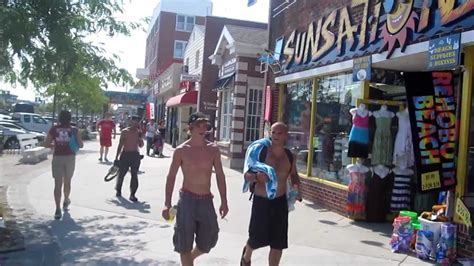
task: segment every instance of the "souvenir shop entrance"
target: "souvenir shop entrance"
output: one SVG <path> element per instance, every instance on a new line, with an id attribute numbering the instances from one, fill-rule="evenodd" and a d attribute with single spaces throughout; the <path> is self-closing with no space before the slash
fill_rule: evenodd
<path id="1" fill-rule="evenodd" d="M 299 81 L 279 84 L 279 120 L 289 124 L 289 139 L 287 144 L 296 155 L 298 171 L 305 177 L 303 191 L 306 198 L 320 203 L 328 208 L 357 220 L 363 220 L 375 222 L 391 222 L 400 210 L 410 210 L 419 213 L 428 210 L 440 200 L 438 191 L 419 193 L 416 175 L 416 166 L 411 124 L 407 106 L 407 91 L 404 74 L 408 72 L 427 72 L 427 51 L 373 63 L 371 81 L 353 82 L 351 64 L 339 63 L 340 73 L 324 73 Z M 455 105 L 459 107 L 456 116 L 457 120 L 461 120 L 461 113 L 472 109 L 462 99 L 463 78 L 466 67 L 452 69 Z M 467 157 L 458 157 L 458 164 L 466 166 Z M 468 135 L 459 136 L 465 139 Z"/>

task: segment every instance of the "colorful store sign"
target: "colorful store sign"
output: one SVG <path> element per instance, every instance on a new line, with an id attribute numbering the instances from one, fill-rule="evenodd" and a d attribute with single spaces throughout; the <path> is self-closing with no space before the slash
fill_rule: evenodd
<path id="1" fill-rule="evenodd" d="M 448 70 L 453 68 L 459 65 L 461 52 L 460 53 L 461 41 L 461 33 L 455 34 L 433 40 L 430 40 L 429 44 L 428 57 L 428 70 Z"/>
<path id="2" fill-rule="evenodd" d="M 302 32 L 295 30 L 285 38 L 285 45 L 279 50 L 275 50 L 275 54 L 283 53 L 282 62 L 284 73 L 294 72 L 309 68 L 333 63 L 364 55 L 386 52 L 388 59 L 398 46 L 403 53 L 407 45 L 413 43 L 432 38 L 439 34 L 452 32 L 456 29 L 468 29 L 474 27 L 474 0 L 424 0 L 420 1 L 421 7 L 415 8 L 415 0 L 388 0 L 371 4 L 376 1 L 362 0 L 352 0 L 352 5 L 334 10 L 329 14 L 311 22 L 306 30 Z M 361 19 L 351 14 L 351 10 L 363 7 Z"/>
<path id="3" fill-rule="evenodd" d="M 470 212 L 469 210 L 464 203 L 460 198 L 457 198 L 456 203 L 455 213 L 460 220 L 465 225 L 469 227 L 472 227 L 472 222 Z"/>
<path id="4" fill-rule="evenodd" d="M 372 63 L 371 56 L 367 56 L 365 57 L 355 58 L 353 61 L 353 81 L 356 82 L 366 80 L 371 80 L 371 65 Z"/>
<path id="5" fill-rule="evenodd" d="M 146 102 L 147 98 L 147 96 L 139 93 L 130 93 L 114 91 L 105 91 L 105 96 L 109 98 L 109 103 L 114 104 L 138 105 L 142 105 Z"/>
<path id="6" fill-rule="evenodd" d="M 456 110 L 453 82 L 453 72 L 408 72 L 404 73 L 405 82 L 411 126 L 417 173 L 418 185 L 418 191 L 425 192 L 436 190 L 447 190 L 456 186 L 456 169 L 455 165 L 456 149 L 456 127 L 457 123 Z"/>

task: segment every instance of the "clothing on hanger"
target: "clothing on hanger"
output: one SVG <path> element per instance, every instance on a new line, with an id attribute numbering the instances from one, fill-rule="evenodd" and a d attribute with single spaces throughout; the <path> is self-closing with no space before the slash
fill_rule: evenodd
<path id="1" fill-rule="evenodd" d="M 373 116 L 375 117 L 376 127 L 375 134 L 372 146 L 372 157 L 371 164 L 374 165 L 378 165 L 380 164 L 388 166 L 392 164 L 392 159 L 393 151 L 391 131 L 390 129 L 391 125 L 392 119 L 395 115 L 394 113 L 388 110 L 386 105 L 382 105 L 378 111 L 373 112 Z"/>
<path id="2" fill-rule="evenodd" d="M 414 151 L 412 137 L 410 121 L 408 110 L 406 107 L 403 111 L 397 113 L 398 121 L 398 131 L 395 139 L 393 157 L 393 164 L 399 167 L 406 168 L 411 167 L 415 164 Z"/>
<path id="3" fill-rule="evenodd" d="M 411 204 L 411 182 L 414 174 L 413 170 L 406 168 L 401 168 L 397 167 L 392 170 L 394 174 L 394 184 L 392 190 L 391 202 L 390 206 L 392 212 L 398 212 L 402 210 L 410 210 Z"/>
<path id="4" fill-rule="evenodd" d="M 347 212 L 350 218 L 356 220 L 360 220 L 365 219 L 366 190 L 365 182 L 366 176 L 370 169 L 360 163 L 356 163 L 347 166 L 348 173 L 350 180 L 348 187 Z"/>
<path id="5" fill-rule="evenodd" d="M 372 176 L 367 180 L 366 185 L 367 189 L 366 204 L 366 222 L 386 222 L 386 216 L 390 210 L 390 195 L 391 185 L 393 181 L 393 173 L 389 168 L 382 165 L 377 165 L 379 166 L 372 167 Z"/>
<path id="6" fill-rule="evenodd" d="M 348 157 L 368 158 L 369 142 L 369 118 L 370 112 L 366 109 L 364 104 L 361 104 L 358 108 L 352 109 L 351 112 L 353 115 L 353 123 L 349 137 L 349 142 Z"/>

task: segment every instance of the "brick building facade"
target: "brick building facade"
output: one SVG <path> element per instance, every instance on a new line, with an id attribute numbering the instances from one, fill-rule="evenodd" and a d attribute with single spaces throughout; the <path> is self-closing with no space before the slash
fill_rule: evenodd
<path id="1" fill-rule="evenodd" d="M 216 139 L 221 151 L 223 159 L 223 165 L 237 169 L 242 169 L 246 147 L 253 141 L 259 138 L 260 127 L 262 114 L 264 83 L 264 75 L 260 73 L 257 55 L 263 53 L 266 43 L 267 35 L 261 24 L 255 28 L 227 25 L 223 29 L 214 51 L 210 57 L 213 64 L 218 66 L 219 72 L 219 79 L 214 87 L 218 92 L 216 126 Z"/>

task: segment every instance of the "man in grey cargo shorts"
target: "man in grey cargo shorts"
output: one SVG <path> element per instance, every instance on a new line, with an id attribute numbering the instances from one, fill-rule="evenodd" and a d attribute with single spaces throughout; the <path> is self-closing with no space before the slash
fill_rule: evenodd
<path id="1" fill-rule="evenodd" d="M 225 217 L 228 211 L 226 192 L 226 183 L 221 161 L 219 148 L 213 143 L 206 140 L 205 135 L 207 131 L 208 121 L 204 114 L 198 112 L 190 115 L 188 123 L 191 138 L 179 146 L 174 152 L 166 183 L 165 206 L 162 212 L 163 219 L 169 219 L 172 195 L 178 169 L 181 167 L 184 176 L 177 209 L 175 229 L 173 240 L 176 252 L 180 253 L 182 266 L 194 265 L 195 258 L 210 251 L 217 243 L 219 229 L 216 214 L 213 203 L 213 196 L 210 190 L 211 184 L 212 169 L 215 168 L 217 184 L 221 201 L 219 211 L 221 218 Z M 197 243 L 193 249 L 194 239 Z"/>

